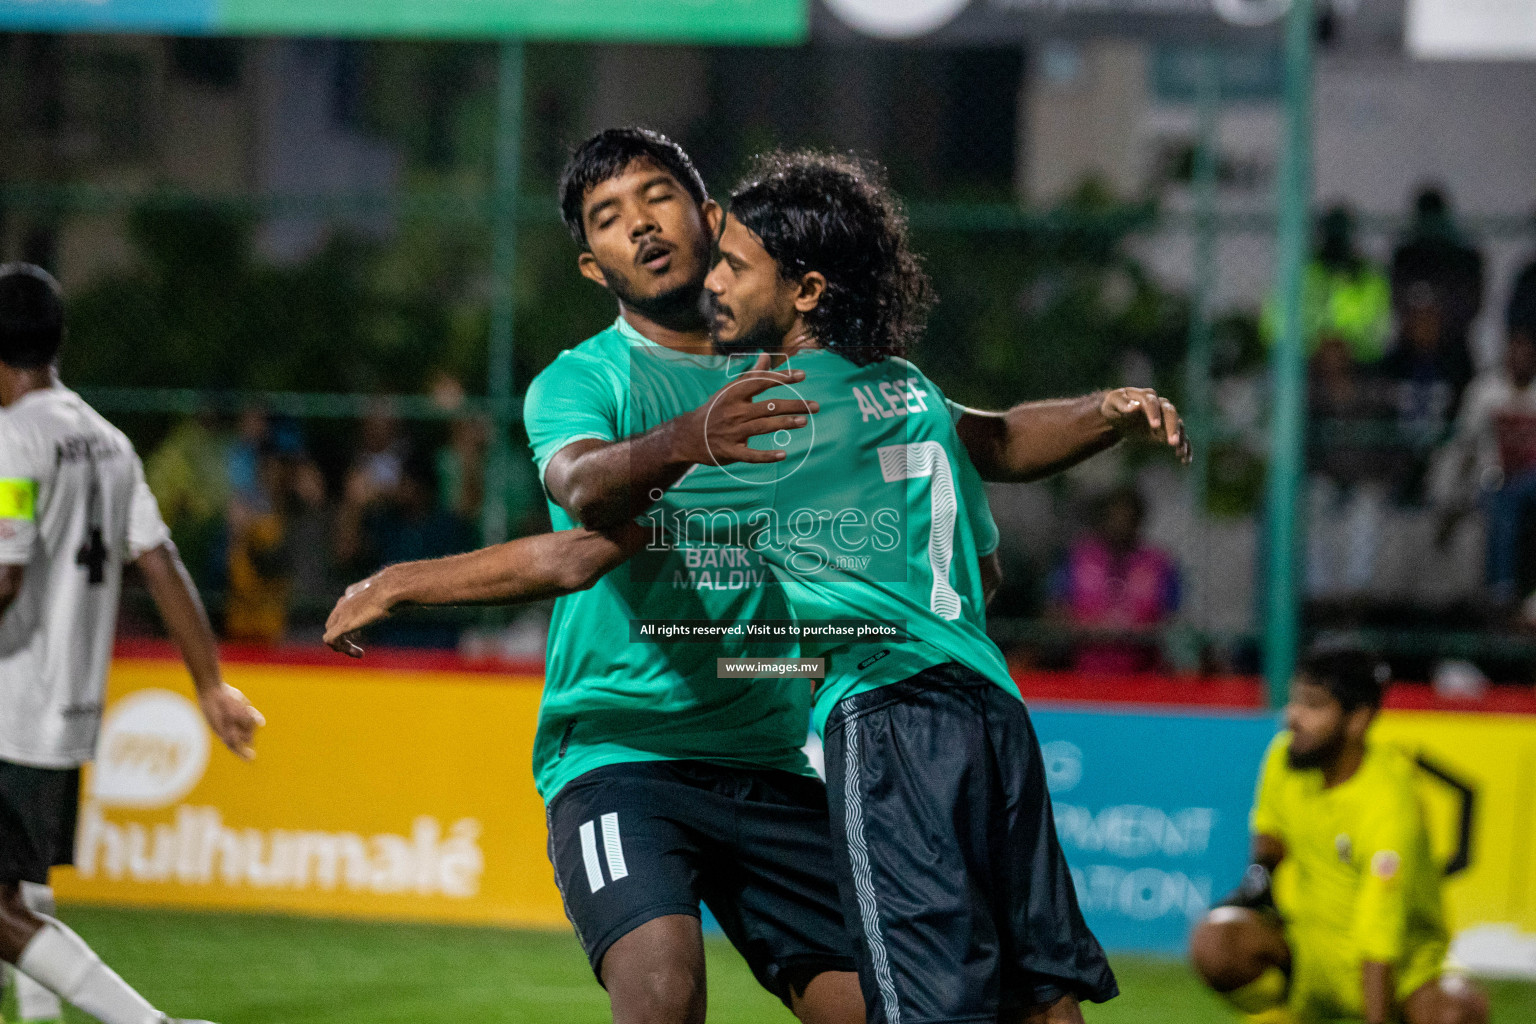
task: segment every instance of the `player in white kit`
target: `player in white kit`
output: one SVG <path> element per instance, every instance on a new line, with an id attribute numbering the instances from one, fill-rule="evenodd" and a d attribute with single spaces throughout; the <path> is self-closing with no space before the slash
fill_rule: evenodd
<path id="1" fill-rule="evenodd" d="M 212 729 L 229 748 L 247 759 L 262 718 L 239 691 L 223 683 L 207 615 L 172 543 L 129 440 L 57 379 L 55 364 L 64 335 L 63 298 L 57 282 L 40 268 L 25 264 L 0 265 L 0 502 L 0 958 L 27 979 L 106 1024 L 167 1024 L 171 1022 L 106 965 L 79 936 L 52 916 L 49 868 L 72 862 L 80 767 L 94 755 L 125 562 L 136 563 L 197 687 L 199 702 Z M 35 989 L 23 993 L 29 1014 L 58 1016 L 58 1004 Z"/>

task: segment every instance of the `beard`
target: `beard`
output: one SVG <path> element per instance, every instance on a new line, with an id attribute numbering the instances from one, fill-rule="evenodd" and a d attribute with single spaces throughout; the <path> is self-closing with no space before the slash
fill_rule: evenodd
<path id="1" fill-rule="evenodd" d="M 713 293 L 705 293 L 704 307 L 715 351 L 721 355 L 728 355 L 761 352 L 779 352 L 782 348 L 788 329 L 773 322 L 771 317 L 765 316 L 749 324 L 743 325 L 737 337 L 729 341 L 720 339 L 718 316 L 722 308 Z"/>
<path id="2" fill-rule="evenodd" d="M 634 290 L 628 277 L 599 264 L 609 290 L 626 308 L 631 309 L 655 322 L 676 330 L 693 330 L 705 325 L 703 277 L 682 284 L 653 296 L 643 296 Z"/>
<path id="3" fill-rule="evenodd" d="M 1287 752 L 1288 766 L 1295 770 L 1325 769 L 1337 759 L 1345 745 L 1345 736 L 1341 732 L 1327 738 L 1309 751 L 1297 751 L 1293 745 Z"/>

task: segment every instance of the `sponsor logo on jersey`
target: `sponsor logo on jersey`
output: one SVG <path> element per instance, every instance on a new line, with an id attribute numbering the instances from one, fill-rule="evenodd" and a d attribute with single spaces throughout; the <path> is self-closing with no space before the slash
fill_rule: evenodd
<path id="1" fill-rule="evenodd" d="M 762 558 L 742 547 L 686 547 L 682 551 L 687 571 L 679 570 L 673 572 L 673 588 L 678 589 L 703 590 L 744 590 L 760 587 L 768 581 L 769 571 Z"/>
<path id="2" fill-rule="evenodd" d="M 892 652 L 888 649 L 882 649 L 859 663 L 857 667 L 861 670 L 868 668 L 889 655 Z"/>
<path id="3" fill-rule="evenodd" d="M 1398 874 L 1401 867 L 1401 856 L 1394 850 L 1381 850 L 1374 854 L 1371 861 L 1371 872 L 1379 879 L 1383 881 L 1392 881 Z"/>

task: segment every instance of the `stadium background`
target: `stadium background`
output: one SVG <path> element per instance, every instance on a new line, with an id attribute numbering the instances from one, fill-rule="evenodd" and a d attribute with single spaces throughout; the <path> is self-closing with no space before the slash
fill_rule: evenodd
<path id="1" fill-rule="evenodd" d="M 552 186 L 569 144 L 604 124 L 646 122 L 682 140 L 719 191 L 766 145 L 832 145 L 880 158 L 905 198 L 943 300 L 918 360 L 955 399 L 982 407 L 1130 382 L 1154 384 L 1180 402 L 1204 457 L 1182 474 L 1151 452 L 1123 450 L 1059 481 L 994 493 L 1011 581 L 991 622 L 1041 720 L 1061 826 L 1093 922 L 1115 949 L 1166 956 L 1242 866 L 1247 799 L 1280 687 L 1298 638 L 1343 630 L 1381 647 L 1404 682 L 1383 728 L 1423 752 L 1440 853 L 1467 860 L 1449 888 L 1462 955 L 1486 973 L 1536 978 L 1536 726 L 1529 624 L 1488 599 L 1475 481 L 1458 502 L 1424 484 L 1456 429 L 1447 410 L 1409 407 L 1404 386 L 1364 409 L 1331 405 L 1302 310 L 1312 228 L 1337 203 L 1355 212 L 1358 261 L 1386 285 L 1393 247 L 1415 235 L 1414 191 L 1433 183 L 1450 196 L 1457 237 L 1482 256 L 1479 307 L 1462 340 L 1481 372 L 1499 367 L 1509 334 L 1505 309 L 1532 243 L 1536 4 L 1499 0 L 1458 18 L 1447 0 L 1158 0 L 1150 3 L 976 0 L 611 0 L 587 3 L 0 0 L 0 257 L 36 259 L 59 273 L 72 297 L 65 379 L 132 434 L 199 583 L 233 643 L 230 675 L 272 719 L 252 772 L 207 750 L 143 598 L 129 591 L 100 762 L 88 789 L 81 867 L 58 888 L 92 922 L 106 936 L 159 935 L 142 969 L 187 993 L 222 992 L 204 958 L 313 942 L 318 955 L 388 941 L 475 945 L 499 979 L 439 983 L 479 993 L 507 1019 L 543 1019 L 537 993 L 602 1006 L 568 955 L 528 768 L 545 612 L 452 612 L 398 620 L 375 639 L 389 649 L 359 669 L 317 649 L 318 625 L 342 584 L 380 563 L 544 528 L 518 421 L 518 393 L 554 353 L 605 325 L 611 303 L 575 277 Z M 1142 546 L 1162 554 L 1177 592 L 1133 623 L 1092 620 L 1070 601 L 1077 530 L 1127 484 L 1146 502 Z M 1167 993 L 1172 1021 L 1222 1016 L 1172 963 L 1131 959 L 1132 1020 Z M 551 938 L 508 932 L 405 932 L 247 916 L 182 917 L 163 908 L 553 928 Z M 233 1000 L 229 1020 L 351 1019 L 343 1001 L 292 989 L 282 1007 Z M 422 1014 L 403 971 L 375 994 L 368 1020 Z M 1365 335 L 1404 331 L 1403 295 L 1365 310 Z M 711 1012 L 768 1014 L 739 976 Z M 1343 379 L 1375 385 L 1388 374 L 1358 358 Z M 370 976 L 356 964 L 329 977 L 340 992 Z M 1501 1007 L 1530 1006 L 1529 988 L 1500 989 Z M 1522 547 L 1521 593 L 1536 583 Z"/>

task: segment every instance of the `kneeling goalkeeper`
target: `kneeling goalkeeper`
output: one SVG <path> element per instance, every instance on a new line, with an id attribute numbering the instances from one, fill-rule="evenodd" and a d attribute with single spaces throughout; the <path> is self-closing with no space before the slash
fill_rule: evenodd
<path id="1" fill-rule="evenodd" d="M 1448 938 L 1442 903 L 1442 871 L 1431 855 L 1413 760 L 1397 748 L 1370 740 L 1369 731 L 1382 702 L 1386 668 L 1362 652 L 1335 648 L 1311 652 L 1293 684 L 1285 715 L 1287 729 L 1273 741 L 1264 762 L 1252 817 L 1253 859 L 1239 891 L 1198 926 L 1190 943 L 1194 966 L 1208 984 L 1240 1009 L 1273 1023 L 1352 1019 L 1372 1024 L 1485 1024 L 1489 1016 L 1487 997 L 1466 979 L 1445 970 Z"/>

